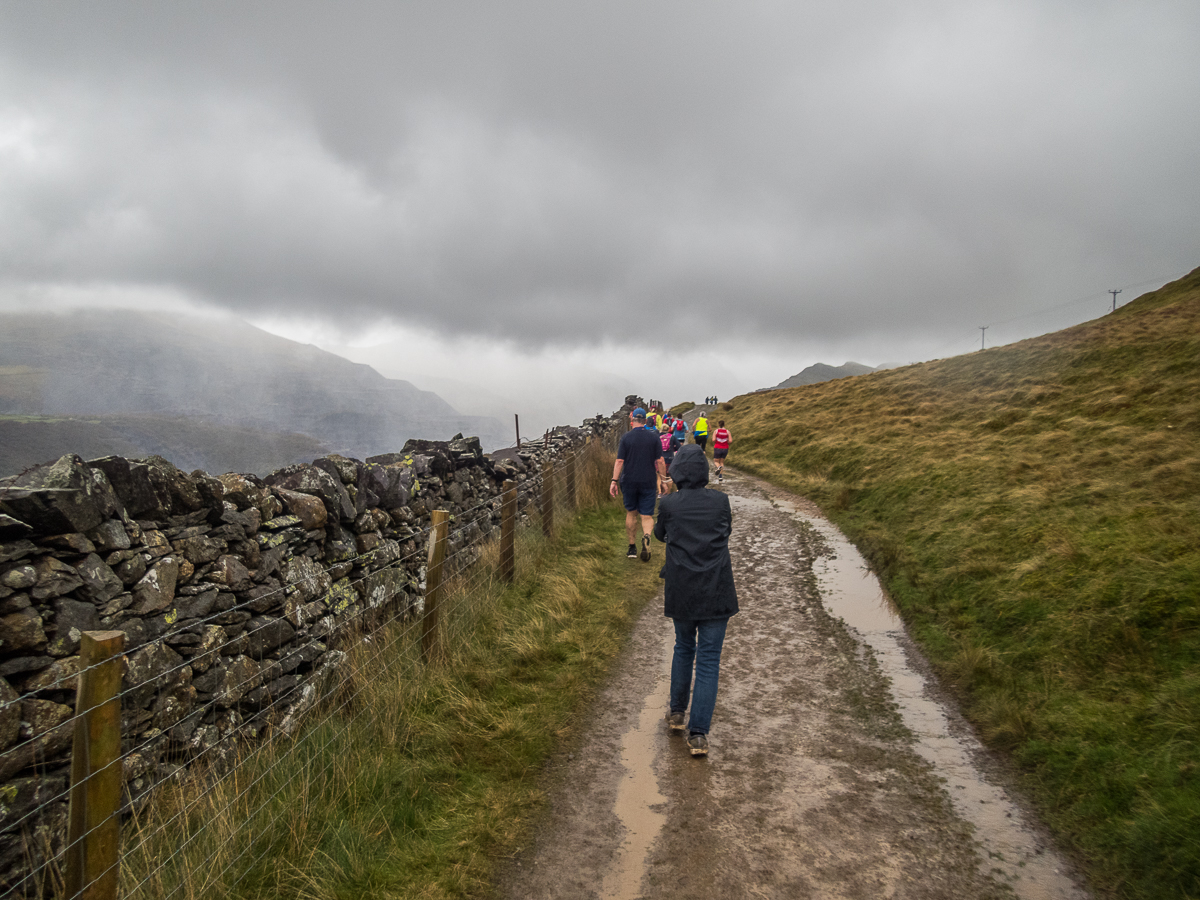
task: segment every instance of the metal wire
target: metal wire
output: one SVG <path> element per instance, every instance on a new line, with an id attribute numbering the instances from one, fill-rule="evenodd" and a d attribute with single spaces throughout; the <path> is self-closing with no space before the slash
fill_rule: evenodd
<path id="1" fill-rule="evenodd" d="M 297 750 L 312 740 L 357 697 L 353 689 L 339 703 L 329 704 L 329 699 L 345 688 L 363 667 L 387 653 L 393 659 L 396 646 L 414 643 L 424 615 L 412 615 L 414 607 L 407 607 L 389 621 L 402 624 L 391 629 L 392 639 L 374 648 L 371 655 L 347 666 L 345 656 L 326 674 L 319 662 L 331 648 L 315 661 L 314 673 L 322 673 L 319 686 L 313 680 L 271 700 L 215 741 L 188 758 L 188 765 L 196 766 L 222 748 L 238 745 L 245 730 L 267 726 L 269 731 L 230 767 L 236 774 L 291 734 L 269 726 L 271 714 L 292 701 L 308 702 L 308 709 L 325 708 L 322 718 L 306 722 L 302 734 L 292 739 Z M 449 605 L 441 607 L 447 630 L 457 621 L 462 629 L 471 628 L 470 618 L 499 584 L 492 565 L 481 566 L 482 543 L 494 535 L 504 494 L 499 483 L 495 493 L 454 514 L 455 527 L 448 532 L 447 541 L 463 541 L 459 547 L 448 553 L 443 564 L 448 572 Z M 575 460 L 552 456 L 569 438 L 546 446 L 541 464 L 529 462 L 534 471 L 515 483 L 518 507 L 518 525 L 527 526 L 534 523 L 524 512 L 535 498 L 540 502 L 548 477 L 559 481 L 571 465 L 575 467 L 578 491 L 581 451 L 587 444 L 574 447 Z M 372 569 L 380 546 L 340 561 L 361 571 L 348 585 L 357 589 L 381 572 L 401 568 L 415 577 L 421 577 L 423 549 L 415 550 Z M 155 638 L 159 643 L 186 630 L 213 623 L 217 617 L 247 608 L 279 595 L 286 595 L 290 585 L 283 585 L 269 592 L 180 625 Z M 174 676 L 194 664 L 194 655 L 136 685 L 129 685 L 117 695 L 121 699 L 157 683 L 159 696 L 172 687 Z M 125 847 L 125 855 L 137 851 L 156 835 L 189 815 L 200 801 L 200 797 L 182 805 L 149 833 L 139 832 L 137 843 Z M 269 764 L 213 815 L 227 813 L 274 771 L 275 764 Z M 20 888 L 59 864 L 72 845 L 61 848 L 25 875 L 14 887 Z M 335 635 L 348 634 L 368 615 L 387 608 L 387 603 L 375 607 L 361 606 L 352 615 L 337 622 Z M 203 833 L 197 828 L 162 862 L 133 887 L 140 888 L 161 873 L 180 853 Z M 69 788 L 33 808 L 5 830 L 15 831 L 37 816 L 48 805 L 69 797 Z M 396 546 L 408 541 L 423 541 L 431 533 L 430 523 L 404 534 L 385 538 Z M 131 747 L 110 765 L 123 764 L 132 755 L 153 747 L 164 735 L 160 732 Z M 201 719 L 220 707 L 224 697 L 214 696 L 208 703 L 191 709 L 183 719 Z M 72 674 L 21 696 L 18 700 L 58 688 L 67 690 L 78 675 Z M 144 799 L 159 790 L 166 781 L 179 777 L 179 768 L 151 782 L 137 795 Z M 272 624 L 268 621 L 205 652 L 217 660 L 223 657 L 221 650 L 244 635 L 252 635 Z M 279 796 L 291 777 L 249 814 L 251 820 Z M 575 506 L 576 498 L 564 498 L 561 491 L 555 491 L 554 508 Z M 422 671 L 422 667 L 416 661 L 401 663 L 397 675 Z M 321 692 L 309 701 L 301 700 L 303 686 L 313 686 Z M 340 737 L 335 730 L 326 730 L 327 736 L 319 749 L 323 750 Z M 10 748 L 8 752 L 18 751 L 45 736 L 40 734 Z M 217 882 L 243 855 L 233 857 L 216 876 Z M 371 634 L 357 640 L 359 651 L 373 640 Z M 73 715 L 56 728 L 69 728 L 78 716 Z M 334 763 L 331 759 L 316 775 L 322 778 Z M 274 826 L 285 813 L 281 809 L 266 826 Z M 235 703 L 225 707 L 240 716 Z M 475 528 L 479 539 L 467 540 Z M 328 601 L 330 590 L 316 599 Z M 250 865 L 266 856 L 266 849 Z M 211 862 L 219 848 L 206 861 Z"/>

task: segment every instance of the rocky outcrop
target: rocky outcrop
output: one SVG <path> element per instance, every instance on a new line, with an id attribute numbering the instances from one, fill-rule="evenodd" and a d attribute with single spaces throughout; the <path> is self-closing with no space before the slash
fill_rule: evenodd
<path id="1" fill-rule="evenodd" d="M 135 805 L 163 778 L 202 756 L 217 764 L 241 742 L 275 731 L 292 732 L 321 693 L 321 681 L 339 668 L 351 622 L 356 633 L 421 609 L 427 525 L 433 509 L 449 510 L 456 524 L 451 546 L 457 563 L 474 559 L 469 546 L 498 528 L 501 486 L 506 479 L 527 483 L 521 504 L 536 503 L 540 463 L 595 436 L 620 429 L 625 413 L 554 431 L 545 442 L 486 456 L 476 438 L 408 442 L 401 451 L 359 460 L 333 455 L 267 475 L 184 473 L 162 457 L 82 459 L 71 455 L 0 482 L 0 847 L 0 889 L 8 890 L 21 878 L 29 859 L 45 850 L 17 838 L 39 832 L 60 846 L 81 632 L 92 630 L 123 630 L 127 665 L 121 704 L 126 804 Z"/>

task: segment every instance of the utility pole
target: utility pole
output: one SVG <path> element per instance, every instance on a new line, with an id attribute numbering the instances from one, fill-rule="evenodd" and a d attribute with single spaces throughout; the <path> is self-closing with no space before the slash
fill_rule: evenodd
<path id="1" fill-rule="evenodd" d="M 980 326 L 981 334 L 981 350 L 986 349 L 985 344 L 986 331 L 989 326 Z"/>
<path id="2" fill-rule="evenodd" d="M 1115 311 L 1116 305 L 1116 295 L 1122 292 L 1121 288 L 1116 290 L 1110 290 L 1108 291 L 1113 297 L 1112 311 Z"/>

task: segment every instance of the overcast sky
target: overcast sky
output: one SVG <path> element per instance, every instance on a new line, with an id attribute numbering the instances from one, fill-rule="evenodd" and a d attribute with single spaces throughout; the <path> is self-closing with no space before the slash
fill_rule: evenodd
<path id="1" fill-rule="evenodd" d="M 348 353 L 426 388 L 435 379 L 482 384 L 505 400 L 531 387 L 594 404 L 624 384 L 667 400 L 726 394 L 774 383 L 815 361 L 905 362 L 971 351 L 981 339 L 1000 344 L 1095 317 L 1111 306 L 1110 287 L 1123 303 L 1200 263 L 1200 3 L 1098 0 L 710 2 L 261 2 L 127 3 L 0 3 L 0 306 L 132 303 L 226 309 L 283 334 Z"/>

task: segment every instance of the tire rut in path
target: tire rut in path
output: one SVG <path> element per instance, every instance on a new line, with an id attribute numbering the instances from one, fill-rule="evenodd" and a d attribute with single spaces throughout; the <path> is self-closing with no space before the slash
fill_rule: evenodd
<path id="1" fill-rule="evenodd" d="M 981 898 L 1014 896 L 983 865 L 969 828 L 955 813 L 935 771 L 915 751 L 873 657 L 822 605 L 813 566 L 821 540 L 766 500 L 763 482 L 733 474 L 721 488 L 731 496 L 735 517 L 731 548 L 741 611 L 730 623 L 723 652 L 720 689 L 707 758 L 690 758 L 681 740 L 664 729 L 673 630 L 662 614 L 661 596 L 644 610 L 606 686 L 580 721 L 577 744 L 550 764 L 549 808 L 534 838 L 498 875 L 498 894 L 518 900 L 701 896 L 731 898 Z M 664 547 L 656 542 L 651 565 L 661 565 Z"/>

